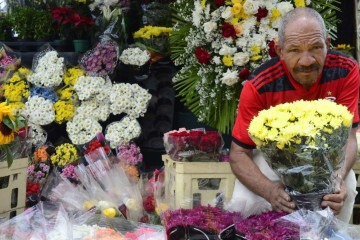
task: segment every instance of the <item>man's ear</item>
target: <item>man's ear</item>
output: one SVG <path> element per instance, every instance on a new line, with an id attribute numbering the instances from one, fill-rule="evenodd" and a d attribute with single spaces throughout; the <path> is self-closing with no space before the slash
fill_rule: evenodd
<path id="1" fill-rule="evenodd" d="M 331 38 L 329 37 L 327 37 L 325 43 L 328 51 L 329 47 L 330 49 Z"/>
<path id="2" fill-rule="evenodd" d="M 275 51 L 277 55 L 281 58 L 282 50 L 281 46 L 277 43 L 275 45 Z"/>

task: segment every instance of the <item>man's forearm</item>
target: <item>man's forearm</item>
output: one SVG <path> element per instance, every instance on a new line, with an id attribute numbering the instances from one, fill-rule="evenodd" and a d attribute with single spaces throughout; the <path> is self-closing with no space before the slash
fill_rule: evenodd
<path id="1" fill-rule="evenodd" d="M 345 156 L 345 160 L 343 169 L 342 174 L 342 178 L 345 179 L 347 175 L 352 168 L 356 160 L 357 152 L 357 148 L 356 133 L 356 129 L 354 128 L 355 129 L 351 129 L 349 139 L 346 148 Z"/>

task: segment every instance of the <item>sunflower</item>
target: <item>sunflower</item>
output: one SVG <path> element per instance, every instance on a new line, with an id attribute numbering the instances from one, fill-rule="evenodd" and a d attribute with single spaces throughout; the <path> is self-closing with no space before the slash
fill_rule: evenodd
<path id="1" fill-rule="evenodd" d="M 14 114 L 13 116 L 12 110 L 8 104 L 7 102 L 4 102 L 0 103 L 0 122 L 3 122 L 3 119 L 7 116 L 9 116 L 13 121 L 14 117 Z"/>
<path id="2" fill-rule="evenodd" d="M 0 124 L 0 144 L 7 144 L 11 143 L 14 139 L 14 134 L 15 136 L 13 129 L 10 128 L 2 122 Z"/>

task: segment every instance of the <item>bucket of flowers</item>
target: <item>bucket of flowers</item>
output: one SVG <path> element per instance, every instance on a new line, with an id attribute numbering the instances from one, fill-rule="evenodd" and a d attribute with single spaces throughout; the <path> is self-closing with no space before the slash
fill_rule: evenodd
<path id="1" fill-rule="evenodd" d="M 334 192 L 340 180 L 341 171 L 344 164 L 344 154 L 347 141 L 352 123 L 352 115 L 345 106 L 337 104 L 325 99 L 309 101 L 300 100 L 290 103 L 281 104 L 266 110 L 262 110 L 251 122 L 249 128 L 249 133 L 259 149 L 264 153 L 265 158 L 269 165 L 278 175 L 299 209 L 317 210 L 321 209 L 321 201 L 324 195 Z"/>

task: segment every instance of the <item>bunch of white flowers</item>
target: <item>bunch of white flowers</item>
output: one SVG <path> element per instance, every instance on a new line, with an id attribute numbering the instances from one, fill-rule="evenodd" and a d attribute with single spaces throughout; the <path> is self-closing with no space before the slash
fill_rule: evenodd
<path id="1" fill-rule="evenodd" d="M 94 97 L 101 101 L 107 99 L 108 97 L 109 92 L 112 86 L 111 81 L 105 79 L 101 77 L 91 76 L 80 76 L 74 86 L 74 90 L 75 90 L 80 100 L 87 100 L 93 97 Z"/>
<path id="2" fill-rule="evenodd" d="M 117 114 L 124 113 L 128 114 L 131 118 L 137 118 L 144 115 L 146 113 L 148 104 L 152 96 L 147 90 L 141 87 L 138 84 L 120 83 L 118 84 L 114 84 L 110 92 L 110 97 L 109 95 L 110 103 L 110 108 L 111 112 L 115 115 Z"/>
<path id="3" fill-rule="evenodd" d="M 31 130 L 30 135 L 31 139 L 31 143 L 35 146 L 41 146 L 45 144 L 47 139 L 47 133 L 40 125 L 32 123 L 29 123 L 28 126 L 29 126 Z"/>
<path id="4" fill-rule="evenodd" d="M 121 119 L 121 121 L 111 123 L 107 126 L 105 135 L 105 139 L 110 142 L 110 146 L 111 148 L 115 148 L 120 145 L 126 144 L 130 142 L 130 140 L 134 139 L 140 136 L 141 132 L 141 127 L 139 123 L 136 119 L 125 116 L 125 117 Z"/>
<path id="5" fill-rule="evenodd" d="M 28 98 L 27 102 L 26 102 L 21 114 L 25 117 L 27 118 L 30 123 L 35 123 L 41 125 L 45 125 L 49 124 L 55 120 L 55 112 L 53 102 L 49 100 L 39 96 L 32 96 Z"/>
<path id="6" fill-rule="evenodd" d="M 150 59 L 150 54 L 147 50 L 143 50 L 137 47 L 135 48 L 128 48 L 124 50 L 123 51 L 118 59 L 122 62 L 127 65 L 132 65 L 141 66 L 148 62 Z"/>
<path id="7" fill-rule="evenodd" d="M 100 101 L 94 98 L 86 101 L 82 101 L 80 106 L 76 108 L 76 114 L 80 114 L 91 117 L 98 121 L 106 121 L 108 118 L 110 114 L 110 107 L 108 102 L 106 101 Z"/>
<path id="8" fill-rule="evenodd" d="M 34 73 L 28 77 L 28 81 L 38 87 L 52 88 L 58 86 L 62 83 L 63 78 L 62 77 L 65 72 L 64 57 L 58 57 L 57 51 L 49 51 L 37 61 L 38 63 L 34 70 Z"/>
<path id="9" fill-rule="evenodd" d="M 85 116 L 81 114 L 76 114 L 71 121 L 68 121 L 66 126 L 66 130 L 70 139 L 72 143 L 77 145 L 84 144 L 90 141 L 95 137 L 97 133 L 102 132 L 102 128 L 100 124 L 95 120 L 89 117 Z"/>

